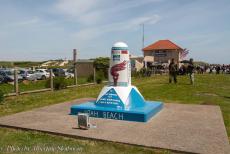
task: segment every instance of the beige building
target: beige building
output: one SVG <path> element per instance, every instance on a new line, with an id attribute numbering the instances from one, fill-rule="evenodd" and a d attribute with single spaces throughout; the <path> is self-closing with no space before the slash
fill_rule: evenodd
<path id="1" fill-rule="evenodd" d="M 142 69 L 144 65 L 143 62 L 144 58 L 142 57 L 130 57 L 131 65 L 131 71 L 140 71 L 141 69 L 141 67 Z"/>
<path id="2" fill-rule="evenodd" d="M 142 49 L 145 58 L 144 59 L 148 66 L 148 63 L 168 63 L 170 62 L 173 57 L 175 61 L 179 66 L 179 62 L 181 61 L 181 54 L 183 53 L 184 49 L 183 49 L 174 43 L 169 40 L 160 40 Z M 151 57 L 153 58 L 150 58 Z"/>

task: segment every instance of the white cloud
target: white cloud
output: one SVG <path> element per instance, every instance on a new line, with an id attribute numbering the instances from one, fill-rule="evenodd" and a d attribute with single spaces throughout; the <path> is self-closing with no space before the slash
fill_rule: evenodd
<path id="1" fill-rule="evenodd" d="M 76 39 L 79 40 L 84 41 L 93 39 L 102 35 L 106 33 L 113 32 L 125 31 L 129 31 L 137 29 L 140 24 L 144 23 L 149 24 L 153 24 L 157 23 L 160 19 L 160 16 L 158 15 L 154 15 L 150 16 L 146 16 L 134 18 L 121 22 L 113 23 L 105 25 L 94 27 L 86 28 L 79 31 L 73 34 Z"/>
<path id="2" fill-rule="evenodd" d="M 36 24 L 39 22 L 40 22 L 40 18 L 36 17 L 33 17 L 29 19 L 25 19 L 20 21 L 13 22 L 7 25 L 7 26 L 11 26 L 15 27 L 20 26 L 25 26 L 29 25 Z"/>
<path id="3" fill-rule="evenodd" d="M 59 0 L 57 4 L 55 6 L 59 11 L 65 14 L 72 16 L 79 16 L 89 11 L 96 5 L 98 4 L 98 0 Z"/>
<path id="4" fill-rule="evenodd" d="M 133 8 L 140 7 L 144 5 L 149 4 L 155 2 L 162 1 L 164 0 L 146 0 L 142 1 L 138 0 L 122 1 L 119 2 L 115 0 L 108 1 L 104 0 L 59 0 L 55 5 L 54 7 L 56 11 L 60 14 L 66 15 L 67 18 L 71 18 L 72 20 L 76 21 L 81 24 L 91 25 L 92 24 L 97 24 L 104 21 L 109 21 L 115 17 L 116 15 L 125 10 L 128 10 Z"/>

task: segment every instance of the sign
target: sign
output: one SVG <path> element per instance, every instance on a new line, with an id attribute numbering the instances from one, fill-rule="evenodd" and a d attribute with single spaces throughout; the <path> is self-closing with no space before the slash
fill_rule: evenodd
<path id="1" fill-rule="evenodd" d="M 112 89 L 111 89 L 102 96 L 96 103 L 96 105 L 102 106 L 105 107 L 109 107 L 119 109 L 124 109 L 124 105 L 122 101 L 114 89 L 113 87 Z"/>

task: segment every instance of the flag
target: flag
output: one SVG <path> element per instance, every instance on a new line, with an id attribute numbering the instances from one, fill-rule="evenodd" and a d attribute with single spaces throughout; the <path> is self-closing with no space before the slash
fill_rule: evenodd
<path id="1" fill-rule="evenodd" d="M 185 48 L 186 49 L 183 49 L 180 55 L 180 58 L 183 59 L 188 55 L 189 51 L 189 50 Z"/>

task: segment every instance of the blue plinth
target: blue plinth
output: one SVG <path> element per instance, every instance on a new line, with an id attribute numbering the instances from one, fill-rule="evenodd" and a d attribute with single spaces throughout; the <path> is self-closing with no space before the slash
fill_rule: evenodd
<path id="1" fill-rule="evenodd" d="M 150 101 L 145 101 L 144 105 L 140 107 L 135 107 L 127 109 L 118 109 L 111 107 L 106 106 L 108 107 L 99 106 L 95 104 L 95 101 L 91 101 L 93 102 L 87 102 L 77 105 L 73 105 L 70 110 L 71 110 L 70 114 L 72 115 L 76 115 L 79 113 L 88 113 L 90 117 L 102 118 L 118 120 L 134 121 L 139 122 L 146 122 L 153 116 L 157 113 L 163 108 L 163 104 L 162 102 Z"/>

